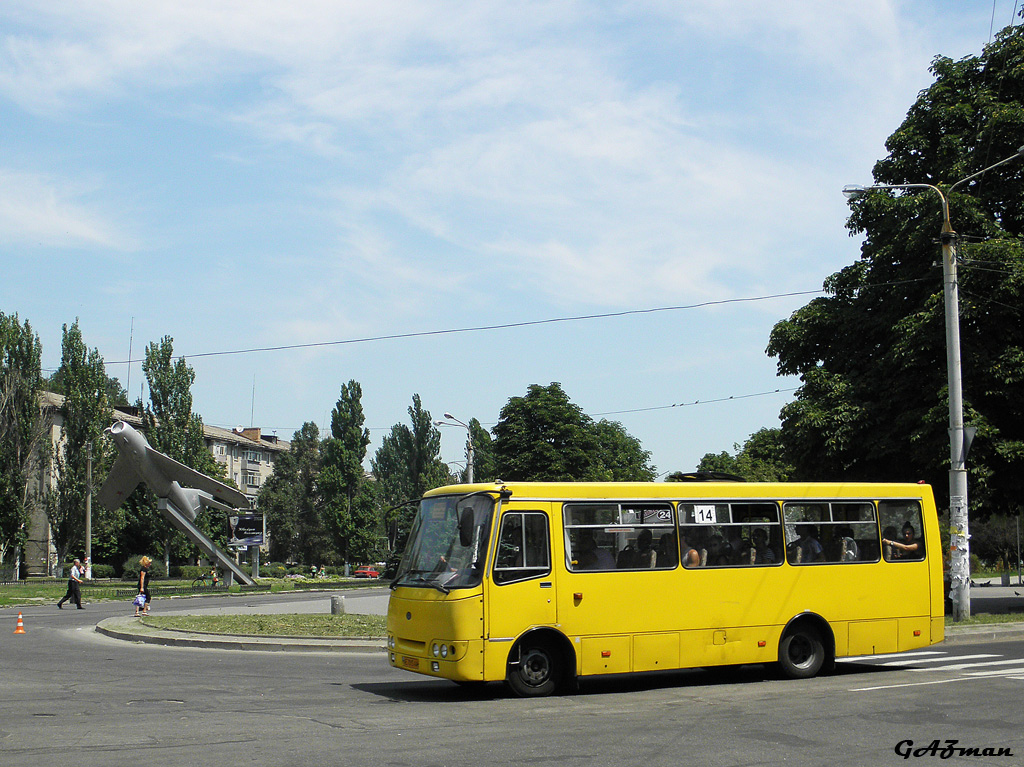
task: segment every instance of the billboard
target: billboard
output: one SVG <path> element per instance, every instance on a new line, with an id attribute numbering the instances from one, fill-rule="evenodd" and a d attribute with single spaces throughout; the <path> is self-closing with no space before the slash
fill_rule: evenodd
<path id="1" fill-rule="evenodd" d="M 230 514 L 228 518 L 228 545 L 234 547 L 263 546 L 265 537 L 265 523 L 263 515 L 251 514 L 238 515 Z"/>

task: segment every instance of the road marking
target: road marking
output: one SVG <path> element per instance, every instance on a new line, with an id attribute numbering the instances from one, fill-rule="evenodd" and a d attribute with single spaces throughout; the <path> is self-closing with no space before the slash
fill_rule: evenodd
<path id="1" fill-rule="evenodd" d="M 995 654 L 978 654 L 974 655 L 968 655 L 951 657 L 947 656 L 929 658 L 912 660 L 904 660 L 892 661 L 878 665 L 888 667 L 894 667 L 914 665 L 929 663 L 936 663 L 947 662 L 951 660 L 962 660 L 986 658 L 997 658 L 1002 656 Z"/>
<path id="2" fill-rule="evenodd" d="M 965 672 L 965 676 L 977 677 L 981 677 L 1003 675 L 1014 674 L 1024 672 L 1024 668 L 1010 668 L 1008 669 L 1000 669 L 972 672 Z M 1024 663 L 1024 660 L 1018 660 L 1017 663 Z"/>
<path id="3" fill-rule="evenodd" d="M 946 651 L 933 651 L 929 650 L 925 651 L 886 654 L 854 656 L 837 659 L 837 662 L 852 662 L 850 663 L 893 658 L 905 658 L 922 656 L 943 655 L 947 655 Z"/>
<path id="4" fill-rule="evenodd" d="M 850 688 L 849 692 L 860 692 L 939 684 L 973 679 L 981 680 L 999 677 L 1016 680 L 1024 681 L 1024 658 L 1006 659 L 997 654 L 951 655 L 944 652 L 926 651 L 912 654 L 893 654 L 847 659 L 849 661 L 866 661 L 890 658 L 900 658 L 897 660 L 874 664 L 880 667 L 901 668 L 920 665 L 926 667 L 905 669 L 914 672 L 961 672 L 948 679 L 919 682 L 896 683 L 887 685 L 878 685 L 856 688 Z M 981 660 L 985 658 L 1004 658 L 999 660 Z M 1005 665 L 1006 668 L 993 668 Z M 912 660 L 908 655 L 916 656 Z"/>
<path id="5" fill-rule="evenodd" d="M 1008 665 L 1024 663 L 1024 660 L 1018 658 L 997 661 L 993 661 L 969 663 L 953 663 L 945 666 L 929 668 L 915 669 L 910 669 L 911 671 L 922 672 L 949 671 L 959 671 L 965 669 L 987 666 Z M 952 658 L 949 660 L 956 660 L 959 658 Z M 957 656 L 960 657 L 971 657 L 969 656 Z"/>
<path id="6" fill-rule="evenodd" d="M 869 691 L 891 689 L 906 687 L 931 685 L 938 684 L 943 684 L 959 680 L 957 679 L 947 679 L 945 680 L 939 680 L 924 682 L 906 683 L 858 688 L 851 688 L 849 692 Z"/>

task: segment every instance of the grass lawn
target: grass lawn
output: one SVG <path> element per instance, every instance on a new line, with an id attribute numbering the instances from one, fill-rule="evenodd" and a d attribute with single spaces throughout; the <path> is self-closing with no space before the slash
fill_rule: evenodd
<path id="1" fill-rule="evenodd" d="M 385 636 L 385 616 L 348 614 L 337 615 L 321 614 L 288 614 L 254 615 L 243 615 L 160 616 L 148 615 L 141 619 L 144 624 L 153 628 L 205 633 L 256 636 L 373 638 Z"/>
<path id="2" fill-rule="evenodd" d="M 1008 613 L 986 613 L 974 614 L 969 618 L 965 620 L 957 622 L 953 620 L 951 616 L 946 615 L 945 622 L 946 627 L 967 626 L 972 626 L 1024 622 L 1024 613 L 1018 612 L 1012 612 Z"/>

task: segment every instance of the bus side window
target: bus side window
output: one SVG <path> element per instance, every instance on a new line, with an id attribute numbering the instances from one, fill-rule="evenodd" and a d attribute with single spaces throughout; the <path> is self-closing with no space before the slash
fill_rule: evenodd
<path id="1" fill-rule="evenodd" d="M 540 512 L 509 512 L 503 516 L 493 574 L 494 582 L 500 584 L 513 582 L 546 575 L 550 572 L 550 553 L 547 516 Z"/>
<path id="2" fill-rule="evenodd" d="M 883 531 L 881 536 L 883 557 L 886 561 L 919 561 L 925 558 L 925 545 L 920 502 L 914 501 L 882 501 L 878 503 L 879 519 Z"/>

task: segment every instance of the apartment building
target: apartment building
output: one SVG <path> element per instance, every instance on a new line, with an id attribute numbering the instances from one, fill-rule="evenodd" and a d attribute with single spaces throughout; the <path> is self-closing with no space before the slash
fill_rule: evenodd
<path id="1" fill-rule="evenodd" d="M 204 441 L 214 457 L 225 469 L 227 479 L 235 484 L 247 497 L 251 506 L 255 507 L 259 488 L 271 476 L 278 456 L 290 449 L 290 443 L 279 439 L 274 435 L 263 435 L 260 428 L 237 427 L 230 430 L 204 425 Z M 56 564 L 56 550 L 53 545 L 50 527 L 42 504 L 36 504 L 30 518 L 28 537 L 24 550 L 24 569 L 30 577 L 54 573 Z M 56 447 L 63 438 L 62 431 L 63 417 L 61 411 L 63 396 L 49 392 L 41 392 L 41 407 L 48 426 L 50 444 Z M 56 479 L 49 467 L 41 461 L 29 482 L 29 492 L 41 497 L 55 486 Z M 137 428 L 141 428 L 141 420 L 135 408 L 119 407 L 114 409 L 111 421 L 123 420 Z"/>

